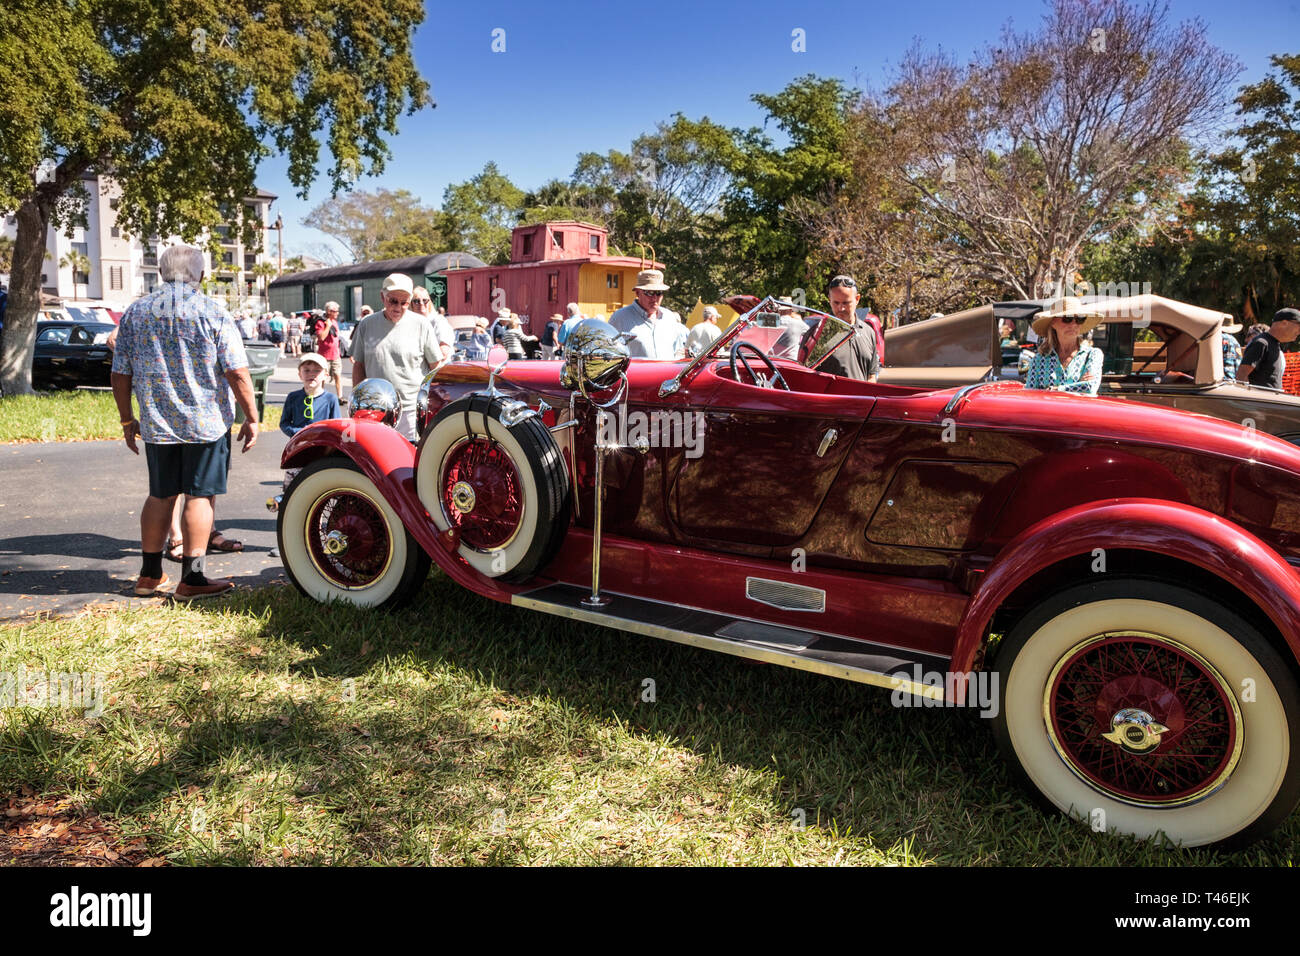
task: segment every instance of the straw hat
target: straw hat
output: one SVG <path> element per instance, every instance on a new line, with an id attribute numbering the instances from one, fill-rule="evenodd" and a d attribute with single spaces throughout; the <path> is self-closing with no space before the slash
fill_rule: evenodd
<path id="1" fill-rule="evenodd" d="M 1086 321 L 1081 324 L 1079 332 L 1083 335 L 1100 324 L 1104 316 L 1096 307 L 1084 304 L 1079 298 L 1072 296 L 1065 296 L 1053 300 L 1032 320 L 1033 331 L 1040 337 L 1046 335 L 1054 318 L 1064 316 L 1078 316 L 1085 317 Z"/>
<path id="2" fill-rule="evenodd" d="M 634 287 L 635 290 L 651 292 L 659 291 L 664 292 L 670 288 L 664 281 L 664 275 L 661 270 L 649 269 L 638 272 L 637 283 Z"/>

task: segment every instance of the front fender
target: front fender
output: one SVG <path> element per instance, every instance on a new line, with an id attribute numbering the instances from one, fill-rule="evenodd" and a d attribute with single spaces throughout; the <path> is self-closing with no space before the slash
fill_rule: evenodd
<path id="1" fill-rule="evenodd" d="M 329 419 L 310 425 L 290 438 L 282 454 L 282 468 L 301 468 L 322 457 L 341 454 L 351 459 L 376 486 L 423 549 L 446 575 L 457 583 L 483 596 L 508 603 L 513 595 L 524 588 L 504 585 L 479 573 L 441 543 L 436 528 L 419 499 L 415 479 L 416 448 L 394 429 L 378 422 L 348 419 Z"/>
<path id="2" fill-rule="evenodd" d="M 1237 588 L 1271 620 L 1298 660 L 1300 655 L 1300 576 L 1279 554 L 1255 536 L 1227 520 L 1192 506 L 1163 500 L 1131 498 L 1075 506 L 1037 522 L 1019 534 L 997 556 L 963 615 L 954 647 L 952 670 L 957 673 L 969 672 L 993 615 L 1020 585 L 1041 570 L 1066 559 L 1091 554 L 1096 548 L 1148 551 L 1180 559 L 1212 573 Z"/>

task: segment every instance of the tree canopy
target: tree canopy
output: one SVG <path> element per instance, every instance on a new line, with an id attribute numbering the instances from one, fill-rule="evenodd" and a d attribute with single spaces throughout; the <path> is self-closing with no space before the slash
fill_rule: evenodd
<path id="1" fill-rule="evenodd" d="M 194 237 L 203 229 L 225 221 L 242 229 L 246 243 L 257 244 L 256 224 L 243 216 L 243 200 L 253 194 L 258 163 L 273 151 L 288 157 L 288 177 L 303 196 L 315 178 L 323 144 L 334 160 L 327 174 L 335 190 L 384 165 L 388 152 L 384 137 L 396 132 L 399 117 L 426 104 L 428 90 L 411 57 L 411 33 L 425 15 L 420 0 L 390 0 L 379 17 L 367 0 L 302 0 L 281 4 L 244 0 L 193 0 L 180 6 L 143 0 L 94 0 L 53 4 L 43 0 L 7 0 L 0 13 L 0 212 L 16 212 L 18 225 L 0 380 L 6 394 L 28 392 L 47 227 L 74 223 L 84 210 L 83 174 L 98 172 L 112 175 L 122 188 L 118 222 L 130 235 Z"/>

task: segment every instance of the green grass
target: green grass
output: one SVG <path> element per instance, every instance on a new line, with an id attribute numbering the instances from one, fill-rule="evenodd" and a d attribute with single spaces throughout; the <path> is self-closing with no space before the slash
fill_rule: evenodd
<path id="1" fill-rule="evenodd" d="M 115 440 L 121 438 L 122 431 L 112 392 L 83 389 L 0 398 L 0 443 L 55 441 Z M 281 408 L 277 405 L 268 405 L 265 409 L 263 429 L 278 429 Z"/>
<path id="2" fill-rule="evenodd" d="M 0 799 L 26 785 L 45 797 L 66 797 L 114 822 L 127 840 L 145 839 L 150 854 L 192 864 L 724 864 L 1287 865 L 1300 845 L 1300 813 L 1275 838 L 1232 856 L 1165 848 L 1100 834 L 1038 808 L 1010 781 L 985 721 L 963 710 L 893 708 L 888 692 L 674 645 L 487 602 L 434 573 L 411 608 L 392 614 L 316 605 L 285 586 L 245 592 L 206 607 L 143 605 L 0 628 L 0 671 L 26 667 L 104 673 L 108 707 L 96 721 L 76 710 L 20 708 L 0 711 Z M 645 679 L 655 681 L 656 701 L 642 700 Z"/>

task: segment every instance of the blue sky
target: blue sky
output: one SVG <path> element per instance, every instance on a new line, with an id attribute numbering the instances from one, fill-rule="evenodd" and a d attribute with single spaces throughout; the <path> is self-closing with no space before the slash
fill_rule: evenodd
<path id="1" fill-rule="evenodd" d="M 393 155 L 382 175 L 361 178 L 358 188 L 406 188 L 437 206 L 447 185 L 470 178 L 490 159 L 517 184 L 526 189 L 571 173 L 578 152 L 628 148 L 631 140 L 677 112 L 738 127 L 759 124 L 763 113 L 748 98 L 757 91 L 774 92 L 807 73 L 838 77 L 855 87 L 880 88 L 914 40 L 964 58 L 996 39 L 1007 22 L 1019 30 L 1036 26 L 1048 8 L 1041 0 L 856 2 L 845 0 L 767 0 L 634 3 L 516 1 L 468 5 L 453 12 L 426 2 L 426 21 L 415 33 L 416 60 L 439 105 L 402 119 L 400 133 L 388 142 Z M 1256 81 L 1268 71 L 1268 55 L 1300 50 L 1300 0 L 1169 0 L 1172 20 L 1202 19 L 1213 42 L 1243 61 L 1242 83 Z M 319 179 L 305 201 L 297 198 L 285 175 L 285 163 L 276 156 L 262 164 L 258 184 L 280 196 L 273 210 L 283 215 L 286 257 L 325 239 L 299 222 L 329 192 Z M 806 52 L 792 51 L 792 31 L 805 30 Z M 492 52 L 493 30 L 504 30 L 505 52 Z"/>

